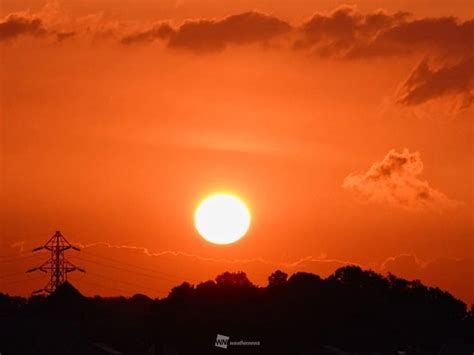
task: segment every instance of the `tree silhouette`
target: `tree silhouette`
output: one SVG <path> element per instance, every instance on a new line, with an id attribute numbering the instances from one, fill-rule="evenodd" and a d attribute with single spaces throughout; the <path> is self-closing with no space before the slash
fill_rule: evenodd
<path id="1" fill-rule="evenodd" d="M 225 272 L 221 274 L 216 277 L 216 285 L 218 286 L 229 287 L 254 287 L 254 286 L 250 281 L 245 273 L 240 271 L 241 272 L 230 273 L 232 272 Z"/>
<path id="2" fill-rule="evenodd" d="M 312 273 L 298 272 L 290 276 L 278 269 L 268 277 L 267 287 L 254 286 L 244 272 L 225 272 L 210 280 L 195 285 L 185 282 L 173 288 L 167 297 L 153 300 L 143 295 L 136 295 L 130 298 L 83 297 L 72 285 L 66 284 L 49 297 L 34 297 L 27 299 L 0 294 L 0 309 L 3 323 L 8 325 L 0 335 L 1 350 L 7 354 L 103 354 L 100 343 L 125 353 L 186 354 L 212 354 L 223 350 L 214 346 L 217 334 L 229 336 L 231 340 L 260 341 L 260 347 L 229 346 L 226 353 L 295 354 L 307 353 L 322 354 L 335 354 L 345 352 L 363 354 L 395 354 L 403 350 L 408 354 L 471 354 L 474 350 L 474 307 L 467 308 L 464 303 L 443 290 L 425 286 L 419 280 L 409 281 L 390 274 L 385 277 L 373 271 L 350 265 L 338 269 L 326 279 Z M 61 337 L 50 337 L 52 330 Z"/>
<path id="3" fill-rule="evenodd" d="M 286 284 L 288 277 L 288 275 L 280 270 L 278 270 L 274 272 L 268 277 L 268 286 L 271 287 L 280 287 Z"/>

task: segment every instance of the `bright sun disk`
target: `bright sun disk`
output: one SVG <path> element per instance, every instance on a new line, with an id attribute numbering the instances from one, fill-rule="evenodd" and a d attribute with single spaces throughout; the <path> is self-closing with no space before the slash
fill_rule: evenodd
<path id="1" fill-rule="evenodd" d="M 206 240 L 212 243 L 219 244 L 229 244 L 235 242 L 244 236 L 247 232 L 249 228 L 251 219 L 250 213 L 247 207 L 243 201 L 234 195 L 223 193 L 219 193 L 210 196 L 203 200 L 196 209 L 194 216 L 194 220 L 196 228 L 200 235 Z"/>

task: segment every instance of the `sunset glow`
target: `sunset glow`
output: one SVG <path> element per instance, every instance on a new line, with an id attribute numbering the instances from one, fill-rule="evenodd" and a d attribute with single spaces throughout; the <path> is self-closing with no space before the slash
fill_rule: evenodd
<path id="1" fill-rule="evenodd" d="M 0 311 L 5 328 L 0 343 L 0 354 L 74 355 L 107 353 L 126 354 L 367 354 L 474 354 L 474 0 L 438 1 L 416 0 L 257 0 L 0 0 Z"/>

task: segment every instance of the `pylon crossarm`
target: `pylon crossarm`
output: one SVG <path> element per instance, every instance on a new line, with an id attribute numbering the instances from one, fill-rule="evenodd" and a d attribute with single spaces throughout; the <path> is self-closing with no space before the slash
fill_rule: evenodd
<path id="1" fill-rule="evenodd" d="M 78 267 L 72 263 L 68 261 L 66 261 L 65 264 L 65 271 L 68 272 L 76 271 L 76 270 L 81 272 L 85 272 L 85 270 L 79 267 Z"/>
<path id="2" fill-rule="evenodd" d="M 44 249 L 44 246 L 39 246 L 41 247 L 37 247 L 31 250 L 34 252 Z"/>
<path id="3" fill-rule="evenodd" d="M 46 270 L 51 270 L 53 267 L 51 260 L 47 260 L 47 261 L 43 263 L 43 264 L 38 267 L 39 270 L 46 272 Z"/>
<path id="4" fill-rule="evenodd" d="M 67 267 L 65 271 L 68 272 L 78 271 L 81 272 L 85 273 L 86 271 L 84 269 L 74 266 L 70 267 Z"/>

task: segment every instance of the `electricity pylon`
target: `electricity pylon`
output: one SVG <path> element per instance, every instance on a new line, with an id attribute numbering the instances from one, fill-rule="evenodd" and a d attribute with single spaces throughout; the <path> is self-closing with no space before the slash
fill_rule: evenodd
<path id="1" fill-rule="evenodd" d="M 39 293 L 44 291 L 48 293 L 52 293 L 63 283 L 67 280 L 67 273 L 75 271 L 85 272 L 85 270 L 76 266 L 67 260 L 65 256 L 65 251 L 72 249 L 76 251 L 81 251 L 78 247 L 74 246 L 67 241 L 60 231 L 56 231 L 56 233 L 51 237 L 47 243 L 32 250 L 34 252 L 44 249 L 49 250 L 51 253 L 50 258 L 40 266 L 25 271 L 28 273 L 36 271 L 41 271 L 45 273 L 50 273 L 50 279 L 47 285 L 42 289 L 34 291 L 33 293 Z"/>

